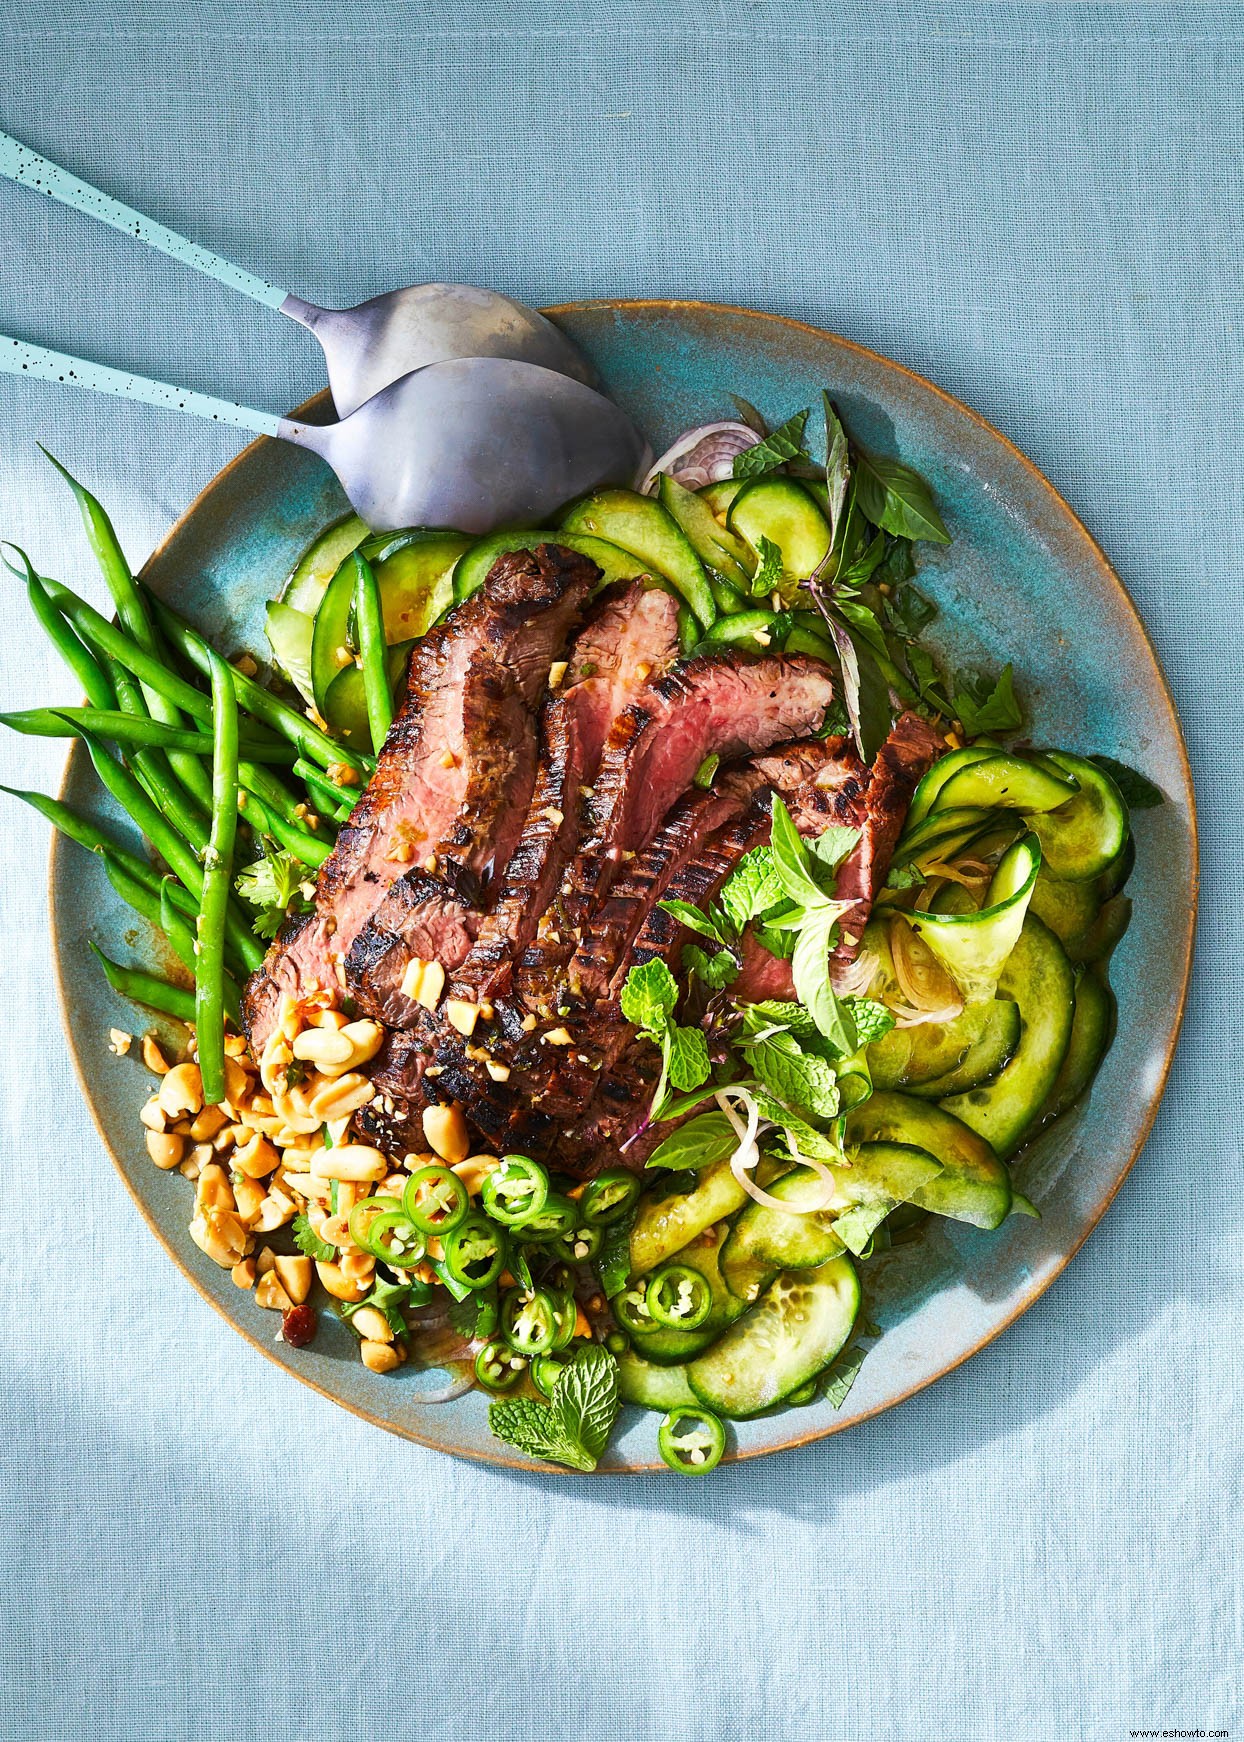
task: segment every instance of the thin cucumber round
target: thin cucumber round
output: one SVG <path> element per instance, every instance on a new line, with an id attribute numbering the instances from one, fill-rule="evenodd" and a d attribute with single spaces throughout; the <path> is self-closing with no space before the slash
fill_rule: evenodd
<path id="1" fill-rule="evenodd" d="M 852 1156 L 852 1166 L 834 1170 L 839 1200 L 847 1199 L 847 1207 L 837 1215 L 832 1225 L 834 1232 L 852 1254 L 863 1257 L 879 1228 L 899 1203 L 908 1201 L 942 1172 L 941 1164 L 927 1152 L 912 1146 L 886 1142 L 861 1144 Z"/>
<path id="2" fill-rule="evenodd" d="M 987 1030 L 998 1020 L 992 1002 L 984 1002 L 968 1008 L 948 1022 L 923 1024 L 910 1028 L 895 1028 L 868 1047 L 868 1062 L 875 1088 L 902 1088 L 919 1093 L 923 1085 L 940 1080 L 965 1060 Z"/>
<path id="3" fill-rule="evenodd" d="M 304 552 L 281 592 L 280 599 L 288 607 L 313 617 L 329 584 L 343 562 L 369 535 L 369 529 L 358 516 L 352 514 L 326 528 Z"/>
<path id="4" fill-rule="evenodd" d="M 702 562 L 680 526 L 658 502 L 628 490 L 614 489 L 599 492 L 574 505 L 561 519 L 565 533 L 586 535 L 609 541 L 639 558 L 644 566 L 670 581 L 705 629 L 709 629 L 718 613 Z"/>
<path id="5" fill-rule="evenodd" d="M 755 1305 L 687 1368 L 687 1380 L 701 1404 L 730 1419 L 746 1419 L 772 1407 L 803 1387 L 832 1361 L 849 1338 L 860 1307 L 860 1284 L 852 1261 L 843 1255 L 815 1269 L 781 1272 Z"/>
<path id="6" fill-rule="evenodd" d="M 1037 763 L 1012 756 L 995 754 L 958 769 L 942 786 L 933 801 L 933 813 L 959 807 L 1007 808 L 1030 812 L 1046 812 L 1065 804 L 1077 791 L 1072 780 L 1059 778 Z"/>
<path id="7" fill-rule="evenodd" d="M 618 1393 L 622 1402 L 663 1413 L 677 1407 L 694 1407 L 699 1402 L 687 1381 L 685 1366 L 659 1366 L 645 1360 L 633 1350 L 628 1350 L 617 1358 L 618 1376 Z"/>
<path id="8" fill-rule="evenodd" d="M 641 1202 L 630 1236 L 630 1263 L 632 1276 L 642 1275 L 679 1253 L 710 1226 L 731 1216 L 747 1202 L 747 1193 L 734 1177 L 728 1159 L 702 1169 L 690 1190 Z"/>
<path id="9" fill-rule="evenodd" d="M 1081 959 L 1085 943 L 1102 904 L 1097 884 L 1089 881 L 1071 882 L 1051 876 L 1044 865 L 1032 893 L 1030 911 L 1053 931 L 1073 962 Z"/>
<path id="10" fill-rule="evenodd" d="M 745 478 L 728 478 L 703 487 L 697 494 L 708 506 L 715 517 L 726 517 L 734 500 L 748 484 L 749 480 Z"/>
<path id="11" fill-rule="evenodd" d="M 747 594 L 756 563 L 746 542 L 719 522 L 710 506 L 698 495 L 687 490 L 667 475 L 661 475 L 658 500 L 680 527 L 707 569 L 715 571 L 734 587 Z"/>
<path id="12" fill-rule="evenodd" d="M 1040 849 L 1035 835 L 1027 834 L 1007 850 L 997 867 L 980 910 L 961 913 L 905 911 L 903 917 L 949 973 L 969 1004 L 993 998 L 1000 976 L 1018 941 L 1041 863 Z M 974 774 L 976 769 L 967 769 L 957 779 Z"/>
<path id="13" fill-rule="evenodd" d="M 946 859 L 952 858 L 961 848 L 974 839 L 990 821 L 989 809 L 976 806 L 940 811 L 929 815 L 905 830 L 893 855 L 892 865 L 899 866 L 934 855 Z"/>
<path id="14" fill-rule="evenodd" d="M 744 538 L 751 549 L 759 554 L 762 537 L 772 541 L 781 553 L 783 573 L 794 582 L 810 577 L 830 550 L 830 524 L 810 495 L 789 477 L 770 475 L 753 481 L 733 499 L 727 516 L 730 529 Z"/>
<path id="15" fill-rule="evenodd" d="M 793 1270 L 819 1266 L 843 1252 L 844 1244 L 830 1226 L 837 1212 L 831 1207 L 818 1210 L 809 1207 L 825 1201 L 825 1183 L 819 1175 L 805 1168 L 795 1168 L 766 1187 L 770 1195 L 793 1206 L 789 1212 L 753 1201 L 747 1204 L 737 1218 L 721 1253 L 721 1269 L 728 1286 L 738 1293 L 741 1280 L 748 1277 L 757 1264 Z"/>
<path id="16" fill-rule="evenodd" d="M 729 615 L 719 617 L 704 638 L 704 646 L 741 643 L 752 651 L 763 651 L 783 643 L 790 623 L 788 614 L 766 609 L 745 609 Z"/>
<path id="17" fill-rule="evenodd" d="M 1074 796 L 1056 810 L 1031 821 L 1040 838 L 1046 865 L 1053 875 L 1077 883 L 1100 876 L 1121 854 L 1130 834 L 1127 807 L 1112 778 L 1094 763 L 1064 751 L 1048 752 L 1047 762 L 1076 781 L 1078 788 Z"/>
<path id="18" fill-rule="evenodd" d="M 923 777 L 915 790 L 906 820 L 906 829 L 912 829 L 929 815 L 940 792 L 951 778 L 965 768 L 989 759 L 996 754 L 996 746 L 975 744 L 953 750 L 936 761 Z"/>
<path id="19" fill-rule="evenodd" d="M 385 638 L 390 645 L 410 641 L 423 635 L 453 603 L 452 576 L 457 561 L 473 542 L 464 535 L 439 532 L 414 532 L 385 540 L 372 560 L 383 611 Z"/>
<path id="20" fill-rule="evenodd" d="M 722 1253 L 730 1234 L 729 1224 L 721 1223 L 714 1238 L 698 1237 L 677 1253 L 677 1262 L 701 1274 L 710 1288 L 711 1303 L 708 1315 L 702 1324 L 691 1330 L 655 1324 L 649 1329 L 630 1331 L 633 1345 L 638 1354 L 652 1363 L 665 1366 L 688 1361 L 708 1346 L 720 1332 L 741 1315 L 774 1275 L 775 1266 L 751 1265 L 745 1275 L 739 1274 L 740 1290 L 736 1294 L 727 1283 L 720 1267 Z"/>
<path id="21" fill-rule="evenodd" d="M 846 1136 L 849 1144 L 892 1142 L 922 1149 L 942 1164 L 942 1172 L 912 1195 L 909 1202 L 940 1215 L 987 1229 L 997 1228 L 1010 1212 L 1011 1192 L 1008 1173 L 987 1142 L 961 1120 L 935 1104 L 892 1091 L 878 1092 L 847 1118 Z"/>
<path id="22" fill-rule="evenodd" d="M 1004 968 L 999 985 L 1000 992 L 1018 1004 L 1021 1023 L 1020 1041 L 1012 1058 L 991 1083 L 945 1100 L 941 1105 L 986 1140 L 1000 1157 L 1009 1159 L 1037 1119 L 1059 1073 L 1069 1045 L 1075 1002 L 1074 972 L 1056 936 L 1039 921 L 1029 916 L 1016 946 Z"/>
<path id="23" fill-rule="evenodd" d="M 265 630 L 277 666 L 294 685 L 306 701 L 314 702 L 311 680 L 311 648 L 314 629 L 314 617 L 275 599 L 266 607 Z"/>

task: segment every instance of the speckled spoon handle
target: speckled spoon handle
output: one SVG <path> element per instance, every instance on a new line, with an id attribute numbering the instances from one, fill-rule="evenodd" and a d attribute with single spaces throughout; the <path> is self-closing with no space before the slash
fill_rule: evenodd
<path id="1" fill-rule="evenodd" d="M 99 220 L 273 309 L 279 309 L 289 294 L 109 196 L 36 153 L 6 133 L 0 132 L 0 174 Z"/>
<path id="2" fill-rule="evenodd" d="M 289 439 L 292 426 L 279 417 L 204 394 L 197 393 L 0 335 L 0 371 L 58 382 L 209 419 L 221 423 Z"/>

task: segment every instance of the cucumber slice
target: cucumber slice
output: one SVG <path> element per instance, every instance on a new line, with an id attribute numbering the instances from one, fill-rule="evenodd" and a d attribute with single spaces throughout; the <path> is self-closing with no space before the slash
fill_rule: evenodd
<path id="1" fill-rule="evenodd" d="M 1127 930 L 1132 912 L 1132 901 L 1127 895 L 1117 894 L 1105 902 L 1084 940 L 1081 953 L 1083 960 L 1090 962 L 1100 962 L 1107 959 Z"/>
<path id="2" fill-rule="evenodd" d="M 700 1402 L 722 1416 L 738 1420 L 753 1416 L 790 1396 L 827 1367 L 849 1338 L 860 1306 L 860 1285 L 851 1260 L 843 1255 L 816 1269 L 780 1273 L 758 1302 L 717 1340 L 713 1347 L 688 1366 L 687 1379 Z"/>
<path id="3" fill-rule="evenodd" d="M 980 910 L 957 913 L 903 911 L 903 917 L 955 980 L 968 1004 L 990 1000 L 997 989 L 1000 975 L 1019 938 L 1041 862 L 1039 847 L 1035 835 L 1027 834 L 1005 853 L 995 872 Z M 966 769 L 957 779 L 974 774 L 976 769 Z"/>
<path id="4" fill-rule="evenodd" d="M 1018 1004 L 1022 1031 L 1016 1053 L 992 1083 L 945 1100 L 941 1105 L 986 1140 L 1002 1159 L 1012 1155 L 1038 1116 L 1051 1091 L 1068 1050 L 1075 1004 L 1074 973 L 1056 936 L 1037 919 L 1027 917 L 1019 940 L 1003 971 L 999 990 Z"/>
<path id="5" fill-rule="evenodd" d="M 411 641 L 423 635 L 453 603 L 452 576 L 456 562 L 473 542 L 466 536 L 452 533 L 416 531 L 374 542 L 380 547 L 371 558 L 381 599 L 386 639 L 390 645 Z"/>
<path id="6" fill-rule="evenodd" d="M 997 998 L 986 1004 L 970 1007 L 963 1016 L 980 1014 L 982 1020 L 978 1034 L 961 1060 L 941 1076 L 910 1085 L 910 1092 L 922 1098 L 937 1100 L 973 1089 L 992 1081 L 1007 1064 L 1016 1051 L 1021 1033 L 1021 1021 L 1018 1006 L 1007 998 Z"/>
<path id="7" fill-rule="evenodd" d="M 949 1111 L 914 1097 L 890 1091 L 878 1093 L 848 1116 L 846 1134 L 848 1144 L 893 1143 L 922 1149 L 942 1164 L 942 1173 L 914 1193 L 909 1201 L 924 1210 L 990 1230 L 1000 1225 L 1010 1210 L 1011 1192 L 1009 1176 L 986 1140 Z"/>
<path id="8" fill-rule="evenodd" d="M 932 803 L 933 813 L 959 807 L 1007 808 L 1030 812 L 1046 812 L 1064 804 L 1077 792 L 1073 782 L 1056 776 L 1037 763 L 1010 756 L 996 754 L 957 769 L 939 790 Z"/>
<path id="9" fill-rule="evenodd" d="M 1072 961 L 1083 960 L 1084 945 L 1102 904 L 1096 884 L 1089 882 L 1069 882 L 1051 876 L 1043 865 L 1032 894 L 1029 911 L 1049 927 L 1059 939 Z"/>
<path id="10" fill-rule="evenodd" d="M 734 500 L 748 484 L 749 480 L 742 478 L 728 478 L 703 487 L 697 494 L 707 505 L 715 517 L 726 517 Z"/>
<path id="11" fill-rule="evenodd" d="M 908 1202 L 943 1171 L 940 1162 L 923 1149 L 891 1142 L 864 1143 L 855 1151 L 852 1167 L 834 1170 L 839 1200 L 846 1199 L 848 1207 L 833 1220 L 833 1232 L 854 1255 L 862 1257 L 878 1227 L 899 1203 Z"/>
<path id="12" fill-rule="evenodd" d="M 996 746 L 975 744 L 953 750 L 934 763 L 916 787 L 908 812 L 905 826 L 909 831 L 929 815 L 939 794 L 950 779 L 963 769 L 989 759 L 996 754 Z"/>
<path id="13" fill-rule="evenodd" d="M 346 558 L 333 577 L 325 591 L 314 619 L 310 659 L 310 676 L 314 706 L 325 720 L 329 720 L 328 695 L 330 687 L 351 663 L 348 628 L 356 580 L 355 565 Z"/>
<path id="14" fill-rule="evenodd" d="M 756 1264 L 745 1267 L 736 1277 L 737 1293 L 728 1285 L 721 1268 L 721 1257 L 731 1232 L 729 1225 L 723 1221 L 713 1239 L 697 1238 L 677 1253 L 677 1262 L 701 1273 L 710 1288 L 711 1303 L 708 1315 L 701 1325 L 692 1330 L 655 1325 L 651 1329 L 630 1331 L 632 1342 L 638 1354 L 653 1363 L 664 1366 L 688 1361 L 708 1346 L 720 1332 L 739 1317 L 772 1279 L 777 1266 Z"/>
<path id="15" fill-rule="evenodd" d="M 743 540 L 720 524 L 710 506 L 698 495 L 687 490 L 667 475 L 661 475 L 659 501 L 683 531 L 701 561 L 710 569 L 715 570 L 733 586 L 747 594 L 755 567 L 754 557 Z"/>
<path id="16" fill-rule="evenodd" d="M 648 565 L 637 560 L 634 553 L 602 538 L 565 532 L 560 529 L 500 532 L 471 544 L 455 564 L 452 579 L 453 600 L 458 604 L 480 588 L 498 557 L 511 551 L 528 550 L 545 543 L 559 544 L 588 557 L 602 570 L 602 586 L 621 580 L 629 580 L 648 571 Z M 665 579 L 661 571 L 656 578 Z"/>
<path id="17" fill-rule="evenodd" d="M 836 651 L 827 639 L 797 623 L 787 636 L 783 644 L 784 651 L 788 653 L 798 653 L 816 658 L 832 666 L 836 656 Z"/>
<path id="18" fill-rule="evenodd" d="M 788 614 L 765 609 L 747 609 L 717 619 L 704 638 L 704 646 L 709 647 L 720 644 L 742 643 L 752 651 L 759 652 L 784 643 L 790 620 Z"/>
<path id="19" fill-rule="evenodd" d="M 621 488 L 596 493 L 572 507 L 562 518 L 561 527 L 568 533 L 594 536 L 615 543 L 667 579 L 679 593 L 706 630 L 718 615 L 702 562 L 679 525 L 658 502 Z"/>
<path id="20" fill-rule="evenodd" d="M 1098 765 L 1064 751 L 1049 752 L 1046 760 L 1078 783 L 1076 794 L 1055 811 L 1033 820 L 1032 825 L 1041 840 L 1045 863 L 1052 874 L 1075 883 L 1101 876 L 1122 852 L 1130 833 L 1127 807 L 1113 780 Z"/>
<path id="21" fill-rule="evenodd" d="M 811 576 L 830 549 L 830 524 L 812 498 L 791 477 L 767 476 L 750 483 L 734 499 L 728 511 L 728 528 L 745 539 L 753 551 L 759 553 L 761 538 L 769 538 L 781 552 L 783 572 L 794 583 Z"/>
<path id="22" fill-rule="evenodd" d="M 1114 1020 L 1114 1000 L 1109 988 L 1090 971 L 1082 968 L 1076 974 L 1075 1004 L 1067 1053 L 1039 1118 L 1042 1125 L 1050 1123 L 1079 1100 L 1091 1083 L 1110 1043 Z"/>
<path id="23" fill-rule="evenodd" d="M 977 836 L 990 820 L 990 811 L 980 807 L 958 807 L 933 813 L 905 831 L 893 855 L 892 865 L 899 866 L 933 855 L 949 859 Z"/>
<path id="24" fill-rule="evenodd" d="M 358 516 L 351 514 L 328 528 L 306 549 L 280 593 L 281 603 L 313 617 L 330 582 L 347 556 L 369 537 L 369 529 Z"/>
<path id="25" fill-rule="evenodd" d="M 838 1211 L 831 1207 L 817 1210 L 803 1207 L 823 1203 L 826 1185 L 820 1176 L 805 1168 L 797 1168 L 768 1185 L 769 1194 L 793 1206 L 788 1213 L 753 1201 L 743 1209 L 721 1251 L 721 1269 L 728 1286 L 737 1293 L 749 1282 L 757 1264 L 787 1270 L 814 1268 L 843 1253 L 845 1243 L 833 1232 L 832 1223 Z"/>
<path id="26" fill-rule="evenodd" d="M 315 618 L 279 600 L 270 602 L 266 609 L 265 631 L 277 666 L 295 686 L 306 701 L 314 701 L 311 680 L 311 649 Z"/>
<path id="27" fill-rule="evenodd" d="M 362 745 L 370 749 L 370 727 L 361 668 L 352 664 L 338 673 L 329 688 L 321 714 L 330 731 L 354 745 Z M 397 699 L 403 684 L 405 665 L 412 643 L 408 642 L 388 648 L 387 654 L 390 683 Z"/>
<path id="28" fill-rule="evenodd" d="M 663 1413 L 678 1407 L 694 1407 L 699 1403 L 687 1380 L 685 1366 L 659 1366 L 645 1360 L 631 1349 L 617 1357 L 619 1396 L 622 1402 Z"/>
<path id="29" fill-rule="evenodd" d="M 702 1169 L 693 1188 L 687 1191 L 641 1202 L 630 1236 L 631 1275 L 643 1275 L 679 1252 L 713 1224 L 731 1216 L 747 1202 L 747 1193 L 734 1177 L 727 1159 Z"/>

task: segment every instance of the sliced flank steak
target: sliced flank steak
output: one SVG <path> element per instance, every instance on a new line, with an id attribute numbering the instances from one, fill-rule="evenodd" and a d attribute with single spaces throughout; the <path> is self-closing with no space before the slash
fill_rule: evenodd
<path id="1" fill-rule="evenodd" d="M 348 986 L 347 955 L 396 882 L 411 874 L 412 884 L 397 900 L 402 912 L 386 914 L 385 929 L 401 953 L 407 928 L 426 946 L 433 937 L 452 955 L 474 929 L 470 903 L 491 881 L 499 851 L 493 835 L 506 839 L 513 808 L 521 820 L 535 775 L 535 726 L 530 711 L 600 572 L 590 561 L 558 546 L 502 555 L 477 593 L 411 651 L 405 699 L 379 756 L 377 769 L 317 878 L 314 910 L 285 926 L 246 989 L 243 1011 L 252 1048 L 260 1054 L 277 1017 L 281 997 L 339 996 Z M 385 954 L 378 939 L 359 953 L 361 1004 L 382 1007 L 391 978 L 379 966 Z M 511 742 L 494 730 L 499 717 Z"/>

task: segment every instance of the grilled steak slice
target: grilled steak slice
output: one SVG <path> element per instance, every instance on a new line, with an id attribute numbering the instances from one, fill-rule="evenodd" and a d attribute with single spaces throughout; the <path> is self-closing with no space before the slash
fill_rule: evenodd
<path id="1" fill-rule="evenodd" d="M 590 560 L 547 544 L 531 552 L 508 553 L 497 561 L 481 589 L 411 651 L 406 698 L 382 749 L 375 774 L 316 880 L 315 912 L 284 928 L 245 992 L 244 1014 L 253 1049 L 260 1053 L 274 1024 L 282 993 L 299 998 L 343 989 L 346 953 L 397 879 L 432 856 L 453 866 L 453 876 L 487 881 L 494 850 L 486 837 L 489 820 L 504 818 L 493 787 L 500 780 L 506 794 L 518 794 L 519 816 L 535 775 L 534 729 L 529 711 L 599 572 Z M 521 737 L 499 766 L 487 714 L 499 699 Z M 450 884 L 450 897 L 463 894 Z"/>
<path id="2" fill-rule="evenodd" d="M 567 965 L 624 860 L 645 846 L 710 752 L 725 757 L 764 750 L 780 740 L 813 732 L 832 698 L 832 682 L 824 664 L 799 656 L 775 656 L 752 661 L 732 650 L 695 659 L 671 673 L 621 714 L 609 731 L 589 808 L 590 818 L 579 852 L 569 864 L 556 901 L 516 974 L 517 988 L 528 1008 L 552 1012 L 562 998 Z"/>
<path id="3" fill-rule="evenodd" d="M 578 842 L 584 788 L 594 779 L 607 733 L 614 719 L 654 677 L 661 678 L 677 657 L 677 604 L 669 594 L 637 582 L 604 594 L 571 647 L 562 690 L 545 701 L 541 724 L 542 754 L 534 791 L 494 909 L 482 921 L 474 947 L 453 976 L 450 995 L 473 1003 L 491 1002 L 509 992 L 513 963 L 526 949 Z"/>

